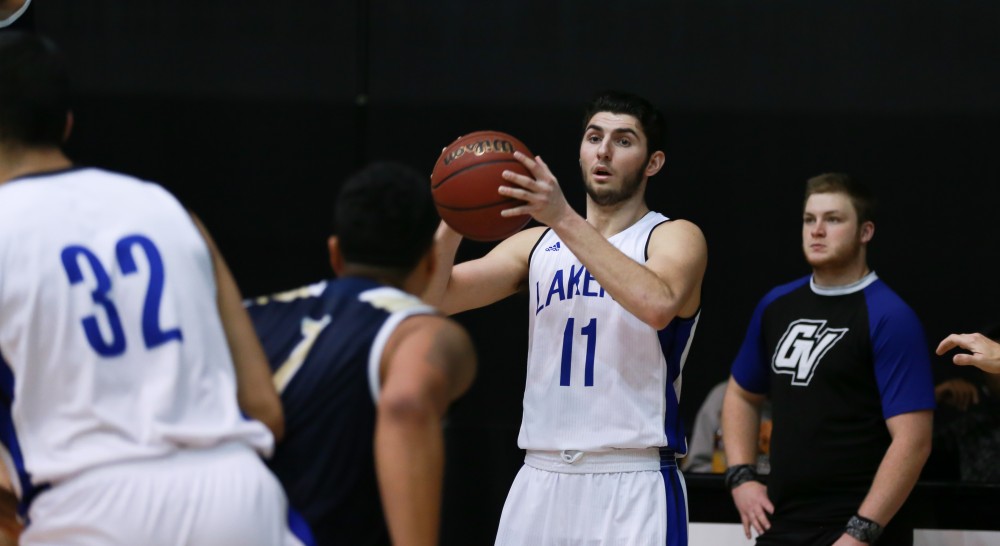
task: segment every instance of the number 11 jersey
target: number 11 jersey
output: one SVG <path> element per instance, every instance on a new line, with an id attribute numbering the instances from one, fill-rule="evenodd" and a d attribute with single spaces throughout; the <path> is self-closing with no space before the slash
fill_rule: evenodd
<path id="1" fill-rule="evenodd" d="M 544 232 L 529 255 L 529 336 L 527 376 L 518 444 L 522 449 L 554 451 L 573 450 L 596 452 L 635 448 L 668 447 L 679 455 L 686 453 L 686 442 L 678 406 L 681 388 L 681 373 L 699 316 L 675 318 L 659 332 L 630 313 L 613 299 L 551 229 Z M 610 243 L 630 258 L 644 265 L 647 260 L 648 240 L 654 228 L 669 218 L 651 211 L 633 225 L 609 238 Z"/>

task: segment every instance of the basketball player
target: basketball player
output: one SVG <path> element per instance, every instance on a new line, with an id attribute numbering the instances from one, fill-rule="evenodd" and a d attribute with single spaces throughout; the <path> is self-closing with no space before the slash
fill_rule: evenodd
<path id="1" fill-rule="evenodd" d="M 981 333 L 974 333 L 970 334 L 952 334 L 942 340 L 936 350 L 937 355 L 942 355 L 956 347 L 970 352 L 954 354 L 953 362 L 958 365 L 973 365 L 988 373 L 1000 374 L 1000 344 Z"/>
<path id="2" fill-rule="evenodd" d="M 287 490 L 291 505 L 305 517 L 319 545 L 390 545 L 436 545 L 438 540 L 444 453 L 441 420 L 449 403 L 467 390 L 475 373 L 475 353 L 465 330 L 418 299 L 434 270 L 433 236 L 439 221 L 427 178 L 394 163 L 376 163 L 348 179 L 340 191 L 335 210 L 335 235 L 329 239 L 330 260 L 338 278 L 251 302 L 248 308 L 274 370 L 274 381 L 281 394 L 287 423 L 286 434 L 270 464 Z"/>
<path id="3" fill-rule="evenodd" d="M 0 34 L 0 361 L 2 455 L 27 522 L 20 543 L 73 545 L 282 544 L 287 539 L 286 504 L 280 485 L 258 457 L 271 451 L 273 436 L 262 423 L 242 417 L 237 400 L 238 386 L 247 413 L 269 421 L 280 433 L 281 409 L 236 286 L 207 233 L 170 194 L 157 185 L 105 170 L 75 166 L 60 149 L 71 127 L 66 70 L 52 44 L 37 35 L 17 32 Z"/>
<path id="4" fill-rule="evenodd" d="M 807 181 L 802 229 L 803 249 L 813 274 L 774 289 L 761 300 L 752 317 L 742 346 L 734 362 L 723 408 L 723 435 L 728 464 L 726 477 L 748 538 L 751 528 L 759 534 L 757 545 L 810 545 L 913 544 L 913 525 L 903 517 L 894 519 L 915 484 L 930 451 L 935 389 L 923 330 L 914 312 L 867 266 L 866 249 L 874 234 L 874 199 L 867 188 L 845 174 L 823 174 Z M 766 486 L 755 479 L 759 409 L 766 396 L 770 397 L 772 420 L 770 474 Z"/>
<path id="5" fill-rule="evenodd" d="M 691 222 L 669 219 L 647 207 L 644 195 L 648 179 L 663 168 L 663 117 L 648 101 L 630 94 L 611 92 L 598 96 L 585 111 L 579 161 L 587 193 L 585 219 L 567 204 L 557 181 L 541 158 L 514 154 L 533 176 L 505 171 L 500 194 L 526 202 L 502 213 L 506 215 L 529 214 L 545 226 L 526 229 L 501 242 L 487 256 L 442 269 L 427 297 L 450 313 L 486 306 L 525 288 L 530 293 L 528 367 L 519 444 L 528 453 L 507 497 L 496 540 L 497 545 L 601 544 L 678 545 L 687 544 L 687 512 L 683 480 L 674 458 L 687 450 L 678 409 L 681 371 L 699 314 L 701 285 L 708 255 L 702 232 Z M 443 224 L 438 239 L 443 264 L 453 263 L 460 236 Z"/>

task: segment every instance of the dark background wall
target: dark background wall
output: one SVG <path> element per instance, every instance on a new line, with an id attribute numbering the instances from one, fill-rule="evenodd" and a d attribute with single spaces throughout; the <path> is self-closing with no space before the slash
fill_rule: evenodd
<path id="1" fill-rule="evenodd" d="M 262 0 L 181 2 L 106 0 L 34 0 L 34 26 L 57 40 L 69 56 L 80 93 L 69 151 L 77 161 L 118 169 L 162 182 L 200 215 L 217 239 L 247 296 L 290 288 L 328 275 L 324 244 L 333 197 L 342 178 L 367 161 L 391 157 L 429 172 L 441 148 L 462 133 L 491 128 L 515 134 L 551 165 L 576 209 L 582 210 L 583 194 L 576 164 L 582 104 L 598 90 L 619 87 L 646 95 L 666 112 L 670 123 L 666 168 L 649 184 L 650 207 L 697 223 L 706 233 L 710 255 L 701 323 L 685 370 L 682 410 L 689 424 L 708 388 L 725 378 L 754 304 L 770 286 L 808 273 L 799 249 L 803 180 L 821 172 L 840 169 L 872 181 L 883 204 L 870 254 L 873 267 L 913 306 L 924 322 L 929 348 L 949 332 L 975 330 L 1000 319 L 995 240 L 1000 171 L 995 161 L 1000 117 L 1000 45 L 996 36 L 1000 5 L 991 1 L 936 2 L 652 0 L 473 3 L 450 0 L 415 2 L 386 0 L 267 2 Z M 489 543 L 508 486 L 521 461 L 516 441 L 524 376 L 526 298 L 518 297 L 457 317 L 472 330 L 482 361 L 477 383 L 449 416 L 445 543 Z M 459 259 L 481 256 L 490 245 L 465 243 Z M 952 372 L 943 359 L 934 360 L 942 375 Z"/>

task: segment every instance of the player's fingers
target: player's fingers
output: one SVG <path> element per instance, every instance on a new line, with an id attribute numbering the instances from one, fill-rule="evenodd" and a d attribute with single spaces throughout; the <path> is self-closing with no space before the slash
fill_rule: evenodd
<path id="1" fill-rule="evenodd" d="M 501 210 L 499 214 L 503 217 L 509 217 L 527 215 L 532 215 L 532 208 L 530 204 L 523 205 Z"/>
<path id="2" fill-rule="evenodd" d="M 535 159 L 519 151 L 515 150 L 513 156 L 527 168 L 530 172 L 535 173 L 535 169 L 538 169 L 538 164 Z"/>
<path id="3" fill-rule="evenodd" d="M 757 515 L 757 520 L 762 532 L 770 528 L 770 523 L 766 513 L 762 505 L 761 508 Z"/>
<path id="4" fill-rule="evenodd" d="M 958 335 L 956 334 L 951 334 L 940 342 L 936 350 L 936 354 L 941 355 L 954 348 L 958 345 L 957 339 Z"/>
<path id="5" fill-rule="evenodd" d="M 534 203 L 542 201 L 544 197 L 529 189 L 521 188 L 510 186 L 498 186 L 498 194 L 520 200 L 530 203 Z"/>
<path id="6" fill-rule="evenodd" d="M 502 175 L 503 179 L 507 181 L 512 182 L 522 187 L 530 189 L 535 185 L 536 181 L 534 178 L 508 170 L 503 170 Z"/>
<path id="7" fill-rule="evenodd" d="M 961 354 L 956 354 L 953 358 L 953 362 L 957 365 L 967 366 L 968 365 L 974 365 L 975 361 L 973 355 L 963 353 Z"/>
<path id="8" fill-rule="evenodd" d="M 548 167 L 541 158 L 539 155 L 532 158 L 518 151 L 514 152 L 515 158 L 519 159 L 524 166 L 531 172 L 535 179 L 540 180 L 555 180 L 555 178 Z"/>
<path id="9" fill-rule="evenodd" d="M 749 518 L 745 514 L 741 514 L 741 520 L 745 536 L 749 540 L 751 537 Z"/>

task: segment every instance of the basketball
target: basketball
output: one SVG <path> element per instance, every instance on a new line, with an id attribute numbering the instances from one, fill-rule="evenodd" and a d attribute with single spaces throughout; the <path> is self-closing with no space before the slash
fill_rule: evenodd
<path id="1" fill-rule="evenodd" d="M 518 206 L 522 201 L 500 195 L 497 190 L 502 185 L 513 185 L 502 179 L 502 171 L 509 170 L 531 177 L 529 172 L 513 155 L 515 149 L 533 158 L 531 153 L 523 143 L 511 135 L 497 131 L 478 131 L 460 137 L 443 150 L 432 171 L 431 184 L 433 198 L 442 219 L 453 229 L 467 238 L 478 241 L 495 241 L 508 237 L 523 228 L 532 217 L 528 215 L 502 217 L 499 211 Z"/>

